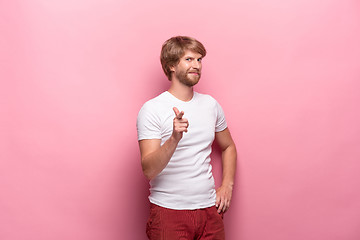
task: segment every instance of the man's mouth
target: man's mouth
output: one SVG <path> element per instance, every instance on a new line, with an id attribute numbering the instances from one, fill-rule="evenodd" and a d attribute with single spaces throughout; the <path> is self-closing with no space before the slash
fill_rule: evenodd
<path id="1" fill-rule="evenodd" d="M 198 72 L 188 72 L 188 74 L 200 75 L 200 73 Z"/>

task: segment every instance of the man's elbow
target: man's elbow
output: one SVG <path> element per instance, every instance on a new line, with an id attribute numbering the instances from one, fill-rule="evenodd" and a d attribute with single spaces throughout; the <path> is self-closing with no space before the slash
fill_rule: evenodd
<path id="1" fill-rule="evenodd" d="M 237 153 L 236 146 L 234 142 L 231 146 L 232 148 L 232 150 L 236 157 Z"/>
<path id="2" fill-rule="evenodd" d="M 236 148 L 235 143 L 232 143 L 230 144 L 223 149 L 221 150 L 224 152 L 228 152 L 235 155 L 235 156 L 237 155 L 237 151 Z"/>
<path id="3" fill-rule="evenodd" d="M 143 173 L 144 175 L 149 181 L 153 179 L 156 175 L 155 175 L 149 171 L 144 171 L 143 169 Z"/>
<path id="4" fill-rule="evenodd" d="M 152 169 L 146 166 L 143 162 L 142 160 L 142 170 L 144 175 L 149 181 L 153 179 L 153 177 L 154 179 L 156 175 Z"/>

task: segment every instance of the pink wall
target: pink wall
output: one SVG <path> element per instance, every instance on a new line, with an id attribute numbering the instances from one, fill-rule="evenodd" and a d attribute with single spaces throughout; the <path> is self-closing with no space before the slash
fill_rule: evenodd
<path id="1" fill-rule="evenodd" d="M 299 1 L 277 0 L 270 1 L 258 0 L 224 1 L 217 3 L 209 1 L 159 1 L 70 0 L 48 1 L 44 0 L 22 1 L 0 1 L 0 115 L 0 240 L 91 240 L 146 239 L 144 229 L 147 216 L 147 184 L 140 167 L 135 123 L 138 110 L 145 101 L 166 90 L 169 84 L 162 72 L 159 61 L 160 47 L 164 40 L 176 34 L 192 35 L 202 41 L 208 49 L 208 56 L 204 59 L 203 78 L 195 90 L 213 95 L 223 105 L 239 154 L 238 172 L 231 211 L 225 216 L 227 240 L 360 240 L 360 43 L 360 5 L 358 0 L 305 0 Z M 214 151 L 215 176 L 219 179 L 219 151 Z"/>

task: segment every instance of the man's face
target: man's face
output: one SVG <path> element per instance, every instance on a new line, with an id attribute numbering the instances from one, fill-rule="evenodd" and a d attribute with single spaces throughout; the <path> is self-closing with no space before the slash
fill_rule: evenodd
<path id="1" fill-rule="evenodd" d="M 190 51 L 191 50 L 186 50 L 184 56 L 180 58 L 180 59 L 179 63 L 175 66 L 170 69 L 175 72 L 174 73 L 175 77 L 183 84 L 189 87 L 191 87 L 195 85 L 199 82 L 201 76 L 202 62 L 201 64 L 202 56 L 202 55 L 196 52 Z"/>

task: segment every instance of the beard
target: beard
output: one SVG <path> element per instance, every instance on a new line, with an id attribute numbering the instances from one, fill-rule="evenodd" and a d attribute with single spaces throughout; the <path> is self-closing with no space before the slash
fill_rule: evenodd
<path id="1" fill-rule="evenodd" d="M 192 71 L 186 70 L 188 71 L 181 71 L 176 73 L 176 76 L 179 81 L 183 84 L 189 87 L 193 87 L 195 85 L 199 82 L 201 76 L 201 72 L 197 70 L 190 70 Z M 198 73 L 198 75 L 190 73 L 188 72 L 194 72 Z"/>

